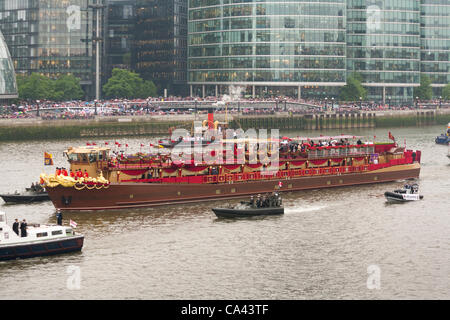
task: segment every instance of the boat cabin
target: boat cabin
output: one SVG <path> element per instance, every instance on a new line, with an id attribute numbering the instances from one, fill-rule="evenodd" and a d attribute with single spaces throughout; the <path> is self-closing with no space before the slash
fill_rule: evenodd
<path id="1" fill-rule="evenodd" d="M 108 167 L 108 162 L 110 158 L 109 154 L 110 148 L 105 147 L 87 146 L 85 147 L 78 147 L 76 148 L 70 147 L 63 153 L 67 158 L 70 165 L 70 170 L 73 172 L 80 170 L 84 173 L 86 169 L 86 171 L 90 177 L 97 177 L 101 171 L 106 177 L 107 173 Z"/>
<path id="2" fill-rule="evenodd" d="M 70 227 L 55 225 L 51 225 L 29 224 L 27 228 L 27 237 L 21 237 L 14 232 L 11 226 L 8 225 L 6 215 L 4 212 L 0 212 L 0 245 L 5 244 L 14 244 L 22 242 L 38 241 L 43 240 L 50 240 L 62 238 L 69 236 L 73 236 L 75 231 Z"/>

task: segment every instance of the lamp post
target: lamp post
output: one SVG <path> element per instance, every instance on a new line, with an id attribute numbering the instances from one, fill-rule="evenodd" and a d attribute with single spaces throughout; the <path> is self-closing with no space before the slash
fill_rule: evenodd
<path id="1" fill-rule="evenodd" d="M 97 106 L 98 100 L 97 99 L 93 102 L 95 102 L 95 110 L 94 114 L 97 115 Z"/>
<path id="2" fill-rule="evenodd" d="M 442 96 L 440 96 L 439 99 L 439 104 L 438 108 L 441 109 L 442 105 Z"/>
<path id="3" fill-rule="evenodd" d="M 389 96 L 388 99 L 388 109 L 391 109 L 391 96 Z"/>
<path id="4" fill-rule="evenodd" d="M 418 106 L 419 97 L 416 97 L 416 102 L 415 100 L 416 104 L 416 108 L 417 110 Z"/>
<path id="5" fill-rule="evenodd" d="M 333 111 L 334 105 L 334 97 L 332 97 L 332 98 L 331 110 L 329 111 Z"/>
<path id="6" fill-rule="evenodd" d="M 39 117 L 40 115 L 40 104 L 39 106 L 40 100 L 36 100 L 37 106 L 37 111 L 36 116 Z"/>
<path id="7" fill-rule="evenodd" d="M 278 100 L 278 98 L 274 99 L 276 100 L 276 107 L 277 113 L 279 111 Z"/>
<path id="8" fill-rule="evenodd" d="M 195 105 L 195 120 L 197 120 L 198 109 L 197 108 L 198 99 L 196 98 L 194 99 Z"/>
<path id="9" fill-rule="evenodd" d="M 146 103 L 147 101 L 146 112 L 148 115 L 149 113 L 149 103 L 150 99 L 148 97 Z"/>
<path id="10" fill-rule="evenodd" d="M 325 107 L 324 108 L 326 112 L 328 105 L 327 101 L 328 103 L 328 99 L 329 98 L 325 97 Z"/>
<path id="11" fill-rule="evenodd" d="M 97 3 L 88 5 L 88 8 L 91 8 L 96 11 L 96 36 L 93 40 L 95 41 L 96 45 L 96 98 L 97 100 L 100 99 L 100 41 L 101 43 L 102 39 L 100 36 L 100 12 L 105 6 L 101 4 L 100 5 L 100 0 L 97 0 Z"/>
<path id="12" fill-rule="evenodd" d="M 285 96 L 284 101 L 284 110 L 286 113 L 287 109 L 287 99 Z"/>
<path id="13" fill-rule="evenodd" d="M 360 101 L 360 111 L 362 108 L 362 97 L 359 97 Z"/>

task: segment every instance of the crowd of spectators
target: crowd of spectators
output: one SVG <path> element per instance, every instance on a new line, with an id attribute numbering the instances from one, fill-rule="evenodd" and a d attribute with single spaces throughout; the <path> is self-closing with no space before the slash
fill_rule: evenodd
<path id="1" fill-rule="evenodd" d="M 280 112 L 287 112 L 291 114 L 306 114 L 328 112 L 345 113 L 367 111 L 431 109 L 450 107 L 450 105 L 439 100 L 401 104 L 388 103 L 384 104 L 364 101 L 351 103 L 339 103 L 333 99 L 324 100 L 298 99 L 290 97 L 285 97 L 233 99 L 221 97 L 211 97 L 201 98 L 172 96 L 167 98 L 155 98 L 132 100 L 128 100 L 82 101 L 72 101 L 59 103 L 48 101 L 6 105 L 0 105 L 0 119 L 11 118 L 40 118 L 48 120 L 59 119 L 89 119 L 98 116 L 123 116 L 192 114 L 196 111 L 203 114 L 207 113 L 205 106 L 213 107 L 216 113 L 224 113 L 235 114 L 239 112 L 244 115 L 273 115 Z"/>

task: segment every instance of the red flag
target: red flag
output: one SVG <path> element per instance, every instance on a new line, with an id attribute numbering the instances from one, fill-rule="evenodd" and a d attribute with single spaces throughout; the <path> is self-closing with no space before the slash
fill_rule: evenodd
<path id="1" fill-rule="evenodd" d="M 126 148 L 127 147 L 130 145 L 126 144 Z"/>
<path id="2" fill-rule="evenodd" d="M 105 145 L 108 145 L 108 142 L 105 142 Z"/>
<path id="3" fill-rule="evenodd" d="M 121 147 L 121 144 L 117 144 L 118 147 Z"/>
<path id="4" fill-rule="evenodd" d="M 94 142 L 91 143 L 93 144 L 91 145 L 96 146 L 96 143 Z"/>
<path id="5" fill-rule="evenodd" d="M 154 146 L 151 142 L 150 145 L 152 148 Z"/>
<path id="6" fill-rule="evenodd" d="M 143 147 L 144 147 L 144 144 L 141 143 L 140 146 Z"/>
<path id="7" fill-rule="evenodd" d="M 119 144 L 116 140 L 115 143 L 117 146 Z"/>
<path id="8" fill-rule="evenodd" d="M 395 143 L 395 138 L 394 137 L 389 130 L 388 136 L 389 134 L 389 139 L 393 140 Z"/>
<path id="9" fill-rule="evenodd" d="M 87 146 L 91 146 L 91 144 L 87 142 L 86 144 Z"/>

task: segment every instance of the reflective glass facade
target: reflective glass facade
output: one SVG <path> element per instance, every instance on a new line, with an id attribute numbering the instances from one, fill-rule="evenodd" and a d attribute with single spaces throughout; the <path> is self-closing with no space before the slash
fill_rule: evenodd
<path id="1" fill-rule="evenodd" d="M 368 90 L 368 100 L 381 100 L 404 101 L 411 100 L 413 95 L 413 87 L 419 85 L 420 81 L 420 0 L 347 0 L 347 66 L 349 73 L 356 72 L 362 75 L 363 81 Z"/>
<path id="2" fill-rule="evenodd" d="M 13 64 L 6 44 L 4 40 L 3 35 L 0 30 L 0 99 L 8 99 L 17 97 L 17 87 L 15 74 Z"/>
<path id="3" fill-rule="evenodd" d="M 133 59 L 133 63 L 136 70 L 141 76 L 147 80 L 152 80 L 157 86 L 161 95 L 167 89 L 169 95 L 187 95 L 187 0 L 136 0 L 136 9 L 135 44 Z"/>
<path id="4" fill-rule="evenodd" d="M 131 61 L 134 37 L 135 15 L 135 6 L 136 0 L 106 0 L 105 28 L 104 63 L 104 83 L 111 77 L 113 68 L 131 69 Z"/>
<path id="5" fill-rule="evenodd" d="M 346 32 L 345 24 L 346 4 L 344 0 L 308 1 L 212 0 L 189 0 L 189 59 L 188 64 L 189 82 L 192 86 L 191 92 L 198 95 L 200 90 L 209 93 L 219 87 L 235 84 L 251 87 L 258 95 L 262 87 L 272 86 L 296 88 L 292 91 L 312 88 L 340 86 L 346 83 Z"/>
<path id="6" fill-rule="evenodd" d="M 91 0 L 0 0 L 0 26 L 10 50 L 16 73 L 28 73 L 37 72 L 55 78 L 67 73 L 72 74 L 81 79 L 82 83 L 86 86 L 92 84 L 92 10 L 87 9 L 88 4 L 96 2 Z"/>
<path id="7" fill-rule="evenodd" d="M 441 95 L 442 87 L 450 82 L 450 0 L 421 0 L 421 73 L 429 76 L 435 88 L 435 96 Z"/>

